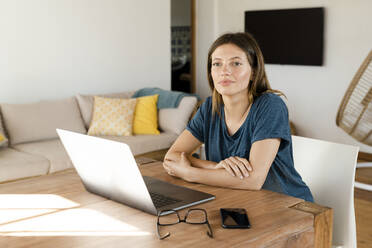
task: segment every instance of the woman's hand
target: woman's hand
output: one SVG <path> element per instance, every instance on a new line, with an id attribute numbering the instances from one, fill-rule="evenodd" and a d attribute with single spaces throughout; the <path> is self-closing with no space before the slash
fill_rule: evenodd
<path id="1" fill-rule="evenodd" d="M 249 172 L 253 171 L 252 170 L 252 167 L 247 159 L 234 156 L 236 157 L 232 157 L 226 158 L 227 159 L 221 161 L 213 168 L 218 169 L 224 168 L 227 172 L 233 176 L 236 176 L 242 179 L 245 177 L 249 177 Z"/>
<path id="2" fill-rule="evenodd" d="M 190 171 L 192 168 L 191 164 L 185 153 L 186 152 L 182 152 L 180 156 L 167 156 L 163 162 L 163 166 L 166 171 L 169 175 L 181 178 L 187 181 L 191 181 L 190 177 Z"/>

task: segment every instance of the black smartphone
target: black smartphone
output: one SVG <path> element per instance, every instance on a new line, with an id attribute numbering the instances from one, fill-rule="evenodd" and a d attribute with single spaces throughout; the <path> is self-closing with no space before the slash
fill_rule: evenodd
<path id="1" fill-rule="evenodd" d="M 225 228 L 250 228 L 250 223 L 245 209 L 241 208 L 222 208 L 221 207 L 220 212 L 222 223 L 222 227 Z"/>

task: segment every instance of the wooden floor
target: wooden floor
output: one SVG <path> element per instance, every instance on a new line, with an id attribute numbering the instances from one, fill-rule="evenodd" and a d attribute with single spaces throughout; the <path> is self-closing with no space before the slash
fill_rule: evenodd
<path id="1" fill-rule="evenodd" d="M 357 238 L 358 248 L 372 248 L 372 191 L 368 191 L 357 189 L 355 189 L 355 193 L 354 197 L 355 201 L 355 209 L 357 232 Z M 372 168 L 358 168 L 356 171 L 356 181 L 372 184 Z"/>

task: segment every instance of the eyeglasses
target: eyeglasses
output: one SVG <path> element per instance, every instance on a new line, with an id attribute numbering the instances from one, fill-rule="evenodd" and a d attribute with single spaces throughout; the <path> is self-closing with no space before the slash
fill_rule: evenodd
<path id="1" fill-rule="evenodd" d="M 213 238 L 213 233 L 207 217 L 207 213 L 204 209 L 200 209 L 196 208 L 194 209 L 189 209 L 186 214 L 184 218 L 185 219 L 181 219 L 179 213 L 175 210 L 163 210 L 159 212 L 158 211 L 157 224 L 157 234 L 160 240 L 162 240 L 170 236 L 169 232 L 164 235 L 160 235 L 160 227 L 163 226 L 168 226 L 177 224 L 181 222 L 183 222 L 189 224 L 199 225 L 206 224 L 208 229 L 207 234 L 210 238 Z"/>

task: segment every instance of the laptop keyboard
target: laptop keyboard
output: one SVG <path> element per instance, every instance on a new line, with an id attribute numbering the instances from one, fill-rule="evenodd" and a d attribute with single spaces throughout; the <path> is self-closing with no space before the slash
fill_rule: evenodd
<path id="1" fill-rule="evenodd" d="M 150 192 L 150 195 L 156 208 L 160 208 L 164 206 L 173 204 L 179 202 L 181 202 L 181 200 L 165 196 L 161 194 L 153 192 Z"/>

